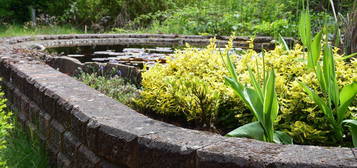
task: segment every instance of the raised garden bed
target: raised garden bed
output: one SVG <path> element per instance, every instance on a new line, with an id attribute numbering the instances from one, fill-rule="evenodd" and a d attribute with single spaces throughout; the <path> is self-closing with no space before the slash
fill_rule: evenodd
<path id="1" fill-rule="evenodd" d="M 230 138 L 210 133 L 181 128 L 176 126 L 151 119 L 127 107 L 45 64 L 35 57 L 43 57 L 42 53 L 30 49 L 35 46 L 56 47 L 125 44 L 179 45 L 187 42 L 208 44 L 208 37 L 192 36 L 148 35 L 68 35 L 64 36 L 48 36 L 22 37 L 3 39 L 0 46 L 0 72 L 8 99 L 17 110 L 19 119 L 31 129 L 38 133 L 39 137 L 46 143 L 52 162 L 59 167 L 353 167 L 357 166 L 356 150 L 352 148 L 346 148 L 272 144 L 244 138 Z M 226 43 L 222 39 L 219 43 Z"/>

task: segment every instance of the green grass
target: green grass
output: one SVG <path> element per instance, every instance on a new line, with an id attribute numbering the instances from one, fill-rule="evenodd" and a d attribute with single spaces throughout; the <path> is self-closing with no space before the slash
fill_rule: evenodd
<path id="1" fill-rule="evenodd" d="M 14 115 L 8 111 L 6 105 L 5 106 L 6 99 L 4 99 L 4 93 L 0 91 L 0 168 L 48 168 L 48 163 L 44 148 L 40 144 L 39 139 L 32 133 L 25 132 L 20 124 L 14 119 Z"/>
<path id="2" fill-rule="evenodd" d="M 48 168 L 48 163 L 44 148 L 41 145 L 37 137 L 28 133 L 24 131 L 19 124 L 14 124 L 17 125 L 13 129 L 9 130 L 9 135 L 4 139 L 6 140 L 4 148 L 0 150 L 0 168 L 39 168 Z"/>
<path id="3" fill-rule="evenodd" d="M 0 37 L 7 37 L 18 36 L 31 35 L 35 35 L 58 34 L 78 34 L 83 33 L 82 31 L 75 28 L 67 25 L 59 26 L 39 26 L 31 28 L 19 25 L 7 25 L 5 26 L 0 26 Z"/>

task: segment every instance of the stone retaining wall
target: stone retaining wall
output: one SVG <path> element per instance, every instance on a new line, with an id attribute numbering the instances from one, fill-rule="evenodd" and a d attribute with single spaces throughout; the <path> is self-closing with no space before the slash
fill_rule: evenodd
<path id="1" fill-rule="evenodd" d="M 272 144 L 244 138 L 230 138 L 210 133 L 186 129 L 151 119 L 104 95 L 67 75 L 60 72 L 34 58 L 37 52 L 18 49 L 29 47 L 34 44 L 31 39 L 43 44 L 60 44 L 57 39 L 68 38 L 68 39 L 81 37 L 85 41 L 94 41 L 109 35 L 72 35 L 70 36 L 46 36 L 9 38 L 0 42 L 0 75 L 3 79 L 2 83 L 5 88 L 6 95 L 21 122 L 38 135 L 46 147 L 51 163 L 59 167 L 99 167 L 106 168 L 110 167 L 137 168 L 162 167 L 213 168 L 222 167 L 226 168 L 241 167 L 357 167 L 356 149 L 345 148 Z M 146 41 L 141 38 L 137 41 Z"/>

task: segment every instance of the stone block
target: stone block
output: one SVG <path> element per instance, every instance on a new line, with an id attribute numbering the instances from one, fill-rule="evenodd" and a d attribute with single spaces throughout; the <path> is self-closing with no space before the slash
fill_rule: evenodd
<path id="1" fill-rule="evenodd" d="M 339 148 L 324 147 L 316 146 L 291 145 L 284 145 L 281 151 L 275 158 L 275 162 L 273 165 L 276 167 L 316 167 L 320 168 L 331 167 L 343 167 L 348 168 L 357 167 L 357 160 L 351 150 L 352 149 L 339 147 Z"/>
<path id="2" fill-rule="evenodd" d="M 24 115 L 28 120 L 29 116 L 29 105 L 30 101 L 27 97 L 23 96 L 21 98 L 21 107 L 19 108 L 20 110 L 19 112 L 24 114 Z"/>
<path id="3" fill-rule="evenodd" d="M 97 154 L 107 160 L 116 164 L 121 164 L 126 165 L 130 163 L 131 162 L 135 162 L 135 156 L 133 151 L 135 151 L 136 143 L 136 138 L 138 137 L 128 132 L 124 132 L 119 129 L 109 127 L 105 126 L 101 126 L 98 131 L 97 136 L 98 147 L 96 151 L 97 151 Z"/>
<path id="4" fill-rule="evenodd" d="M 56 167 L 57 161 L 57 156 L 59 152 L 58 150 L 49 144 L 46 144 L 46 148 L 45 148 L 47 156 L 48 156 L 49 166 L 50 167 Z"/>
<path id="5" fill-rule="evenodd" d="M 206 134 L 199 131 L 186 129 L 175 127 L 169 124 L 164 123 L 160 123 L 156 121 L 157 123 L 152 125 L 153 128 L 158 127 L 162 127 L 162 131 L 154 133 L 150 133 L 150 132 L 145 135 L 138 138 L 138 147 L 136 152 L 135 150 L 137 161 L 130 164 L 134 164 L 137 167 L 185 167 L 189 168 L 191 167 L 195 167 L 196 163 L 196 157 L 195 159 L 196 150 L 204 147 L 210 145 L 215 144 L 223 140 L 224 138 L 220 136 L 213 134 Z"/>
<path id="6" fill-rule="evenodd" d="M 83 145 L 82 144 L 79 148 L 77 156 L 77 160 L 76 167 L 81 168 L 94 168 L 98 167 L 100 162 L 100 158 L 99 158 L 91 151 Z"/>
<path id="7" fill-rule="evenodd" d="M 43 137 L 43 139 L 47 140 L 49 138 L 50 134 L 50 128 L 51 116 L 46 113 L 41 111 L 39 114 L 39 135 L 40 133 Z"/>
<path id="8" fill-rule="evenodd" d="M 50 127 L 50 135 L 48 140 L 51 145 L 52 146 L 57 149 L 57 150 L 62 151 L 62 147 L 63 137 L 64 131 L 65 131 L 62 125 L 55 120 L 51 120 Z"/>
<path id="9" fill-rule="evenodd" d="M 43 93 L 45 89 L 45 88 L 40 85 L 40 84 L 35 82 L 34 85 L 33 93 L 33 97 L 31 97 L 38 106 L 42 107 L 43 103 Z"/>
<path id="10" fill-rule="evenodd" d="M 57 156 L 57 158 L 56 167 L 61 168 L 73 168 L 73 165 L 70 159 L 68 158 L 60 152 L 59 152 Z"/>
<path id="11" fill-rule="evenodd" d="M 98 168 L 130 168 L 124 165 L 114 164 L 113 164 L 104 160 L 102 160 L 99 164 Z"/>
<path id="12" fill-rule="evenodd" d="M 54 110 L 55 108 L 54 118 L 64 126 L 65 130 L 72 128 L 71 125 L 71 113 L 73 106 L 68 103 L 68 102 L 63 99 L 59 98 L 57 102 L 56 101 Z"/>
<path id="13" fill-rule="evenodd" d="M 225 168 L 246 167 L 257 168 L 264 167 L 268 167 L 274 162 L 274 158 L 282 151 L 282 145 L 271 144 L 250 139 L 242 138 L 230 138 L 225 140 L 218 143 L 213 144 L 197 150 L 197 167 L 202 168 L 213 168 L 220 167 Z"/>
<path id="14" fill-rule="evenodd" d="M 14 96 L 13 105 L 18 109 L 22 108 L 21 107 L 22 97 L 21 99 L 21 94 L 18 89 L 15 89 L 14 92 Z"/>
<path id="15" fill-rule="evenodd" d="M 86 139 L 86 143 L 85 143 L 87 147 L 91 150 L 96 153 L 99 151 L 98 144 L 102 142 L 98 142 L 98 131 L 100 127 L 100 125 L 97 121 L 93 120 L 90 120 L 87 125 L 86 132 L 87 136 Z"/>
<path id="16" fill-rule="evenodd" d="M 22 92 L 24 91 L 24 74 L 20 72 L 19 73 L 16 69 L 15 73 L 11 73 L 11 77 L 13 85 L 17 88 Z"/>
<path id="17" fill-rule="evenodd" d="M 74 108 L 71 113 L 71 126 L 72 130 L 71 131 L 75 137 L 76 136 L 79 139 L 81 143 L 85 144 L 87 141 L 87 132 L 86 134 L 87 125 L 89 121 L 90 118 L 78 110 L 79 109 Z"/>
<path id="18" fill-rule="evenodd" d="M 40 108 L 35 104 L 33 103 L 35 102 L 31 102 L 29 105 L 29 121 L 34 125 L 36 129 L 39 129 L 39 118 Z"/>
<path id="19" fill-rule="evenodd" d="M 25 95 L 30 98 L 32 98 L 34 95 L 34 81 L 29 79 L 30 78 L 27 78 L 24 84 L 24 89 L 25 87 L 24 93 L 23 91 L 24 95 Z"/>
<path id="20" fill-rule="evenodd" d="M 73 159 L 71 160 L 76 160 L 77 156 L 76 155 L 78 149 L 81 144 L 78 139 L 69 132 L 65 132 L 64 134 L 63 141 L 63 148 L 62 153 L 67 157 Z"/>
<path id="21" fill-rule="evenodd" d="M 43 96 L 43 110 L 47 113 L 52 116 L 54 116 L 55 110 L 56 101 L 57 101 L 53 91 L 51 90 L 46 90 L 44 95 Z"/>

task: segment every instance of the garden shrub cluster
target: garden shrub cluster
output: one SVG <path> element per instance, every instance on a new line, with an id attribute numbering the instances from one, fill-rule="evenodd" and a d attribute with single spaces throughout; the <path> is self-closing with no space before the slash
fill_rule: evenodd
<path id="1" fill-rule="evenodd" d="M 213 41 L 207 48 L 201 50 L 188 47 L 182 51 L 177 51 L 173 58 L 169 58 L 167 65 L 157 65 L 143 73 L 143 80 L 142 82 L 143 90 L 140 95 L 135 101 L 137 106 L 144 110 L 151 110 L 156 113 L 160 113 L 166 115 L 176 115 L 183 116 L 188 120 L 207 127 L 214 128 L 229 124 L 226 128 L 234 128 L 233 124 L 242 125 L 251 121 L 252 117 L 247 109 L 243 104 L 224 83 L 223 77 L 227 75 L 226 68 L 223 63 L 222 58 L 228 52 L 219 52 Z M 334 135 L 325 119 L 324 115 L 314 102 L 308 97 L 298 82 L 302 82 L 319 91 L 318 82 L 313 71 L 306 69 L 306 62 L 304 61 L 307 55 L 302 46 L 297 44 L 294 49 L 287 51 L 282 47 L 278 46 L 274 50 L 265 52 L 264 56 L 265 60 L 266 68 L 273 68 L 276 72 L 276 90 L 279 102 L 280 110 L 276 125 L 277 129 L 286 132 L 293 138 L 295 143 L 302 144 L 325 145 L 338 145 L 334 139 Z M 250 67 L 255 74 L 257 71 L 262 71 L 262 58 L 260 54 L 253 50 L 249 50 L 238 54 L 232 54 L 240 81 L 245 84 L 249 84 L 250 80 L 247 68 Z M 351 83 L 353 81 L 357 81 L 357 73 L 355 68 L 357 65 L 357 59 L 353 58 L 347 62 L 343 61 L 335 48 L 336 66 L 338 83 L 341 87 Z M 356 108 L 357 103 L 354 101 L 346 118 L 350 118 L 355 119 L 357 115 Z M 225 119 L 235 116 L 235 121 L 230 122 Z M 228 51 L 232 49 L 230 45 L 224 50 Z M 222 125 L 222 121 L 227 122 Z M 346 130 L 346 135 L 350 136 Z"/>
<path id="2" fill-rule="evenodd" d="M 174 58 L 169 58 L 166 65 L 157 64 L 148 71 L 143 73 L 142 86 L 144 90 L 140 94 L 140 99 L 136 99 L 136 104 L 142 111 L 153 110 L 158 113 L 166 115 L 175 115 L 184 117 L 189 121 L 193 121 L 199 126 L 210 128 L 214 127 L 220 119 L 224 122 L 237 122 L 231 121 L 235 113 L 243 115 L 244 109 L 231 109 L 238 106 L 238 98 L 233 98 L 233 91 L 225 86 L 221 78 L 226 74 L 220 53 L 216 51 L 216 46 L 212 43 L 207 49 L 201 50 L 189 47 L 182 51 L 177 51 Z M 242 124 L 247 121 L 244 119 L 236 124 Z M 228 113 L 224 113 L 224 111 L 232 111 Z M 220 116 L 223 114 L 227 116 Z M 222 117 L 218 119 L 217 117 Z"/>
<path id="3" fill-rule="evenodd" d="M 45 23 L 50 25 L 57 24 L 69 24 L 81 29 L 86 25 L 88 29 L 97 32 L 101 32 L 112 29 L 121 32 L 126 29 L 156 33 L 205 34 L 228 35 L 235 31 L 238 35 L 266 35 L 275 36 L 279 33 L 285 36 L 296 36 L 296 27 L 298 19 L 297 15 L 302 8 L 302 2 L 299 0 L 59 0 L 55 1 L 47 0 L 0 0 L 0 25 L 4 23 L 17 24 L 22 24 L 31 20 L 31 16 L 29 10 L 30 6 L 36 9 L 39 24 Z M 315 29 L 320 26 L 322 22 L 334 25 L 335 23 L 332 13 L 332 9 L 329 0 L 310 0 L 311 9 L 315 11 L 314 22 Z M 342 1 L 335 1 L 335 8 L 337 12 L 341 13 L 341 20 L 345 17 L 347 13 L 353 10 L 354 0 L 346 0 Z"/>
<path id="4" fill-rule="evenodd" d="M 127 81 L 121 77 L 117 76 L 109 77 L 110 76 L 100 75 L 97 73 L 88 73 L 82 72 L 77 75 L 77 79 L 78 79 L 89 86 L 103 93 L 112 98 L 117 100 L 122 103 L 127 105 L 131 105 L 132 99 L 138 96 L 138 88 L 134 85 L 131 84 Z"/>
<path id="5" fill-rule="evenodd" d="M 293 1 L 260 0 L 248 1 L 247 0 L 231 1 L 221 2 L 223 1 L 214 1 L 210 0 L 191 5 L 186 6 L 182 8 L 169 10 L 159 15 L 159 11 L 151 15 L 147 15 L 136 18 L 136 21 L 140 20 L 151 19 L 153 24 L 148 30 L 166 33 L 193 34 L 210 34 L 229 35 L 233 32 L 237 32 L 240 35 L 277 35 L 279 32 L 285 36 L 291 36 L 295 35 L 295 30 L 294 14 L 293 10 L 288 10 L 297 3 Z"/>

